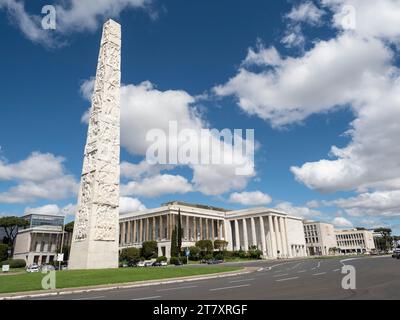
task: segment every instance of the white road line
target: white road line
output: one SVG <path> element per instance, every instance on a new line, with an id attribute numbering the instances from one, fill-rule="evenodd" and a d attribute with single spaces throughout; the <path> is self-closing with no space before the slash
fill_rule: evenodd
<path id="1" fill-rule="evenodd" d="M 298 271 L 298 273 L 303 273 L 307 271 L 308 270 L 302 270 Z"/>
<path id="2" fill-rule="evenodd" d="M 290 274 L 281 274 L 277 275 L 272 276 L 274 277 L 278 277 L 287 276 Z"/>
<path id="3" fill-rule="evenodd" d="M 236 286 L 224 287 L 211 289 L 208 291 L 215 291 L 226 290 L 238 288 L 251 286 L 249 285 L 251 284 L 243 284 L 245 285 L 240 285 Z"/>
<path id="4" fill-rule="evenodd" d="M 254 281 L 255 279 L 256 278 L 252 278 L 250 279 L 244 279 L 231 281 L 228 283 L 246 282 L 244 281 Z"/>
<path id="5" fill-rule="evenodd" d="M 199 287 L 197 286 L 183 286 L 185 287 L 180 287 L 168 288 L 155 290 L 158 292 L 166 291 L 179 290 L 192 288 Z"/>
<path id="6" fill-rule="evenodd" d="M 71 299 L 74 300 L 91 300 L 105 298 L 105 296 L 98 296 L 94 297 L 89 297 L 81 298 Z"/>
<path id="7" fill-rule="evenodd" d="M 333 270 L 333 272 L 337 272 L 341 270 L 340 269 L 337 269 Z"/>
<path id="8" fill-rule="evenodd" d="M 300 278 L 298 277 L 294 277 L 290 278 L 280 279 L 274 280 L 278 282 L 293 280 Z"/>
<path id="9" fill-rule="evenodd" d="M 321 262 L 318 262 L 317 268 L 320 268 Z"/>
<path id="10" fill-rule="evenodd" d="M 161 298 L 161 296 L 150 296 L 152 297 L 147 297 L 132 299 L 130 300 L 149 300 L 154 299 Z"/>
<path id="11" fill-rule="evenodd" d="M 327 273 L 326 272 L 323 272 L 319 273 L 313 274 L 313 276 L 323 275 Z"/>

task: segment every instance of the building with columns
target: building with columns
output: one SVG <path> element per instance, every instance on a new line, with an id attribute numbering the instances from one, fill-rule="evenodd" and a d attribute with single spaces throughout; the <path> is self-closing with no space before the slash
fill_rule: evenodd
<path id="1" fill-rule="evenodd" d="M 338 247 L 336 239 L 336 235 L 333 224 L 323 222 L 315 221 L 304 221 L 304 230 L 307 248 L 307 252 L 309 256 L 316 256 L 329 255 L 337 252 L 333 250 Z"/>
<path id="2" fill-rule="evenodd" d="M 306 256 L 306 245 L 304 235 L 302 218 L 291 216 L 283 212 L 266 208 L 256 208 L 234 211 L 202 205 L 196 205 L 179 202 L 169 202 L 158 208 L 125 214 L 120 216 L 120 249 L 132 247 L 140 247 L 144 241 L 157 241 L 158 245 L 159 255 L 170 257 L 170 244 L 172 231 L 177 222 L 178 213 L 180 209 L 183 232 L 182 247 L 194 246 L 197 240 L 224 240 L 228 242 L 228 250 L 247 250 L 252 245 L 262 250 L 264 258 L 285 258 Z"/>

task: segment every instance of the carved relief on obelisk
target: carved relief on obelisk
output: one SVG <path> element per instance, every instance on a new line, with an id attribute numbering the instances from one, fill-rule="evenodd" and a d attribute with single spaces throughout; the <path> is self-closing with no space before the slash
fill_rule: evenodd
<path id="1" fill-rule="evenodd" d="M 120 69 L 121 55 L 121 28 L 119 24 L 110 20 L 104 24 L 90 115 L 87 138 L 84 155 L 80 189 L 78 199 L 78 205 L 73 234 L 69 264 L 69 269 L 113 268 L 118 266 L 119 219 L 120 131 L 120 85 L 121 73 Z"/>

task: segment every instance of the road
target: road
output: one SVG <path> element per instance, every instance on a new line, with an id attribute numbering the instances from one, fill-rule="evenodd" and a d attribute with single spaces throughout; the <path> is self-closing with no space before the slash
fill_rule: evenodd
<path id="1" fill-rule="evenodd" d="M 238 276 L 144 287 L 122 289 L 36 298 L 42 300 L 122 300 L 237 300 L 296 299 L 338 299 L 342 300 L 353 299 L 400 299 L 400 261 L 389 257 L 366 257 L 345 260 L 335 259 L 310 259 L 301 261 L 275 262 L 261 262 L 243 263 L 242 265 L 258 267 L 258 271 Z M 341 284 L 344 276 L 341 272 L 344 265 L 354 266 L 356 271 L 356 290 L 344 290 Z"/>

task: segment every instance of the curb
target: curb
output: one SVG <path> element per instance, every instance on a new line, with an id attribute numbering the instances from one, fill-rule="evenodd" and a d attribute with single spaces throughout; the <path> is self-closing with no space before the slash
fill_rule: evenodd
<path id="1" fill-rule="evenodd" d="M 157 285 L 168 284 L 181 283 L 193 281 L 197 281 L 221 278 L 236 276 L 240 275 L 247 274 L 257 271 L 257 268 L 245 267 L 243 271 L 231 272 L 226 272 L 218 274 L 201 276 L 189 277 L 175 278 L 167 280 L 152 280 L 144 282 L 138 282 L 122 284 L 118 284 L 107 286 L 96 286 L 77 289 L 60 289 L 56 292 L 52 291 L 46 292 L 36 291 L 29 293 L 22 293 L 24 292 L 8 294 L 8 296 L 0 295 L 0 301 L 8 300 L 12 300 L 56 296 L 84 293 L 106 291 L 110 290 L 125 289 L 140 287 L 156 286 Z"/>

